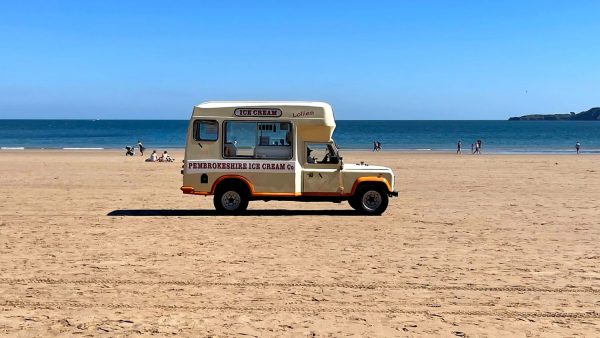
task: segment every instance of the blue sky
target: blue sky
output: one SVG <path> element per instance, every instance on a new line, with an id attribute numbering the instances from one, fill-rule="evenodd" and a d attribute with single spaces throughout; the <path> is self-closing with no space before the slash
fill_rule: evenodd
<path id="1" fill-rule="evenodd" d="M 336 1 L 161 1 L 1 1 L 0 9 L 0 118 L 64 118 L 187 119 L 193 105 L 208 100 L 317 100 L 332 103 L 338 119 L 504 119 L 511 115 L 581 111 L 600 104 L 600 2 L 596 1 Z"/>

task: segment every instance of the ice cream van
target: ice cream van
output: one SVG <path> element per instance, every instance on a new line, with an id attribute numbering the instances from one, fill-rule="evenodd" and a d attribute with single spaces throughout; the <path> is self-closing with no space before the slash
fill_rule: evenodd
<path id="1" fill-rule="evenodd" d="M 336 126 L 332 109 L 329 104 L 320 102 L 290 102 L 262 101 L 258 102 L 206 102 L 194 107 L 188 127 L 183 168 L 183 193 L 195 195 L 213 195 L 215 210 L 225 214 L 234 214 L 243 212 L 252 200 L 273 200 L 349 202 L 350 206 L 363 214 L 376 215 L 382 214 L 388 206 L 388 198 L 399 194 L 394 190 L 395 178 L 391 169 L 380 166 L 344 163 L 332 136 Z"/>

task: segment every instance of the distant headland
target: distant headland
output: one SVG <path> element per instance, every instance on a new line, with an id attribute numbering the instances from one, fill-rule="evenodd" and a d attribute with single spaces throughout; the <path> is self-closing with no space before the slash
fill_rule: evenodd
<path id="1" fill-rule="evenodd" d="M 519 117 L 510 117 L 508 121 L 517 121 L 521 120 L 532 121 L 550 120 L 573 121 L 600 121 L 600 107 L 595 107 L 585 111 L 578 113 L 572 112 L 568 114 L 538 114 L 526 115 Z"/>

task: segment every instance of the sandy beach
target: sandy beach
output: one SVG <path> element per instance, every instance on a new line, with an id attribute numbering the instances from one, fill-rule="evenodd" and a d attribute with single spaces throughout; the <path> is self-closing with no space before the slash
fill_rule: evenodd
<path id="1" fill-rule="evenodd" d="M 382 217 L 357 216 L 346 203 L 251 202 L 246 216 L 216 216 L 210 197 L 184 195 L 180 192 L 182 151 L 174 151 L 175 163 L 145 163 L 142 157 L 125 157 L 121 151 L 0 151 L 0 334 L 11 336 L 127 336 L 131 335 L 236 336 L 424 336 L 461 337 L 600 336 L 600 167 L 600 155 L 467 155 L 381 152 L 345 152 L 345 162 L 364 161 L 391 167 L 397 175 L 396 188 L 400 193 Z"/>

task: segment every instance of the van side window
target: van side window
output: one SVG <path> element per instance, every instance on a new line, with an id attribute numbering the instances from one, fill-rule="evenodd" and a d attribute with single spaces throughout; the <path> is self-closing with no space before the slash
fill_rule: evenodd
<path id="1" fill-rule="evenodd" d="M 306 164 L 339 164 L 339 157 L 337 149 L 330 143 L 310 143 L 306 145 Z"/>
<path id="2" fill-rule="evenodd" d="M 216 141 L 218 138 L 218 126 L 219 126 L 217 121 L 203 120 L 196 120 L 194 126 L 194 136 L 195 140 L 200 141 Z"/>
<path id="3" fill-rule="evenodd" d="M 256 122 L 228 121 L 224 123 L 225 134 L 223 146 L 223 156 L 226 158 L 251 158 L 274 159 L 291 159 L 292 155 L 292 125 L 288 122 Z"/>

